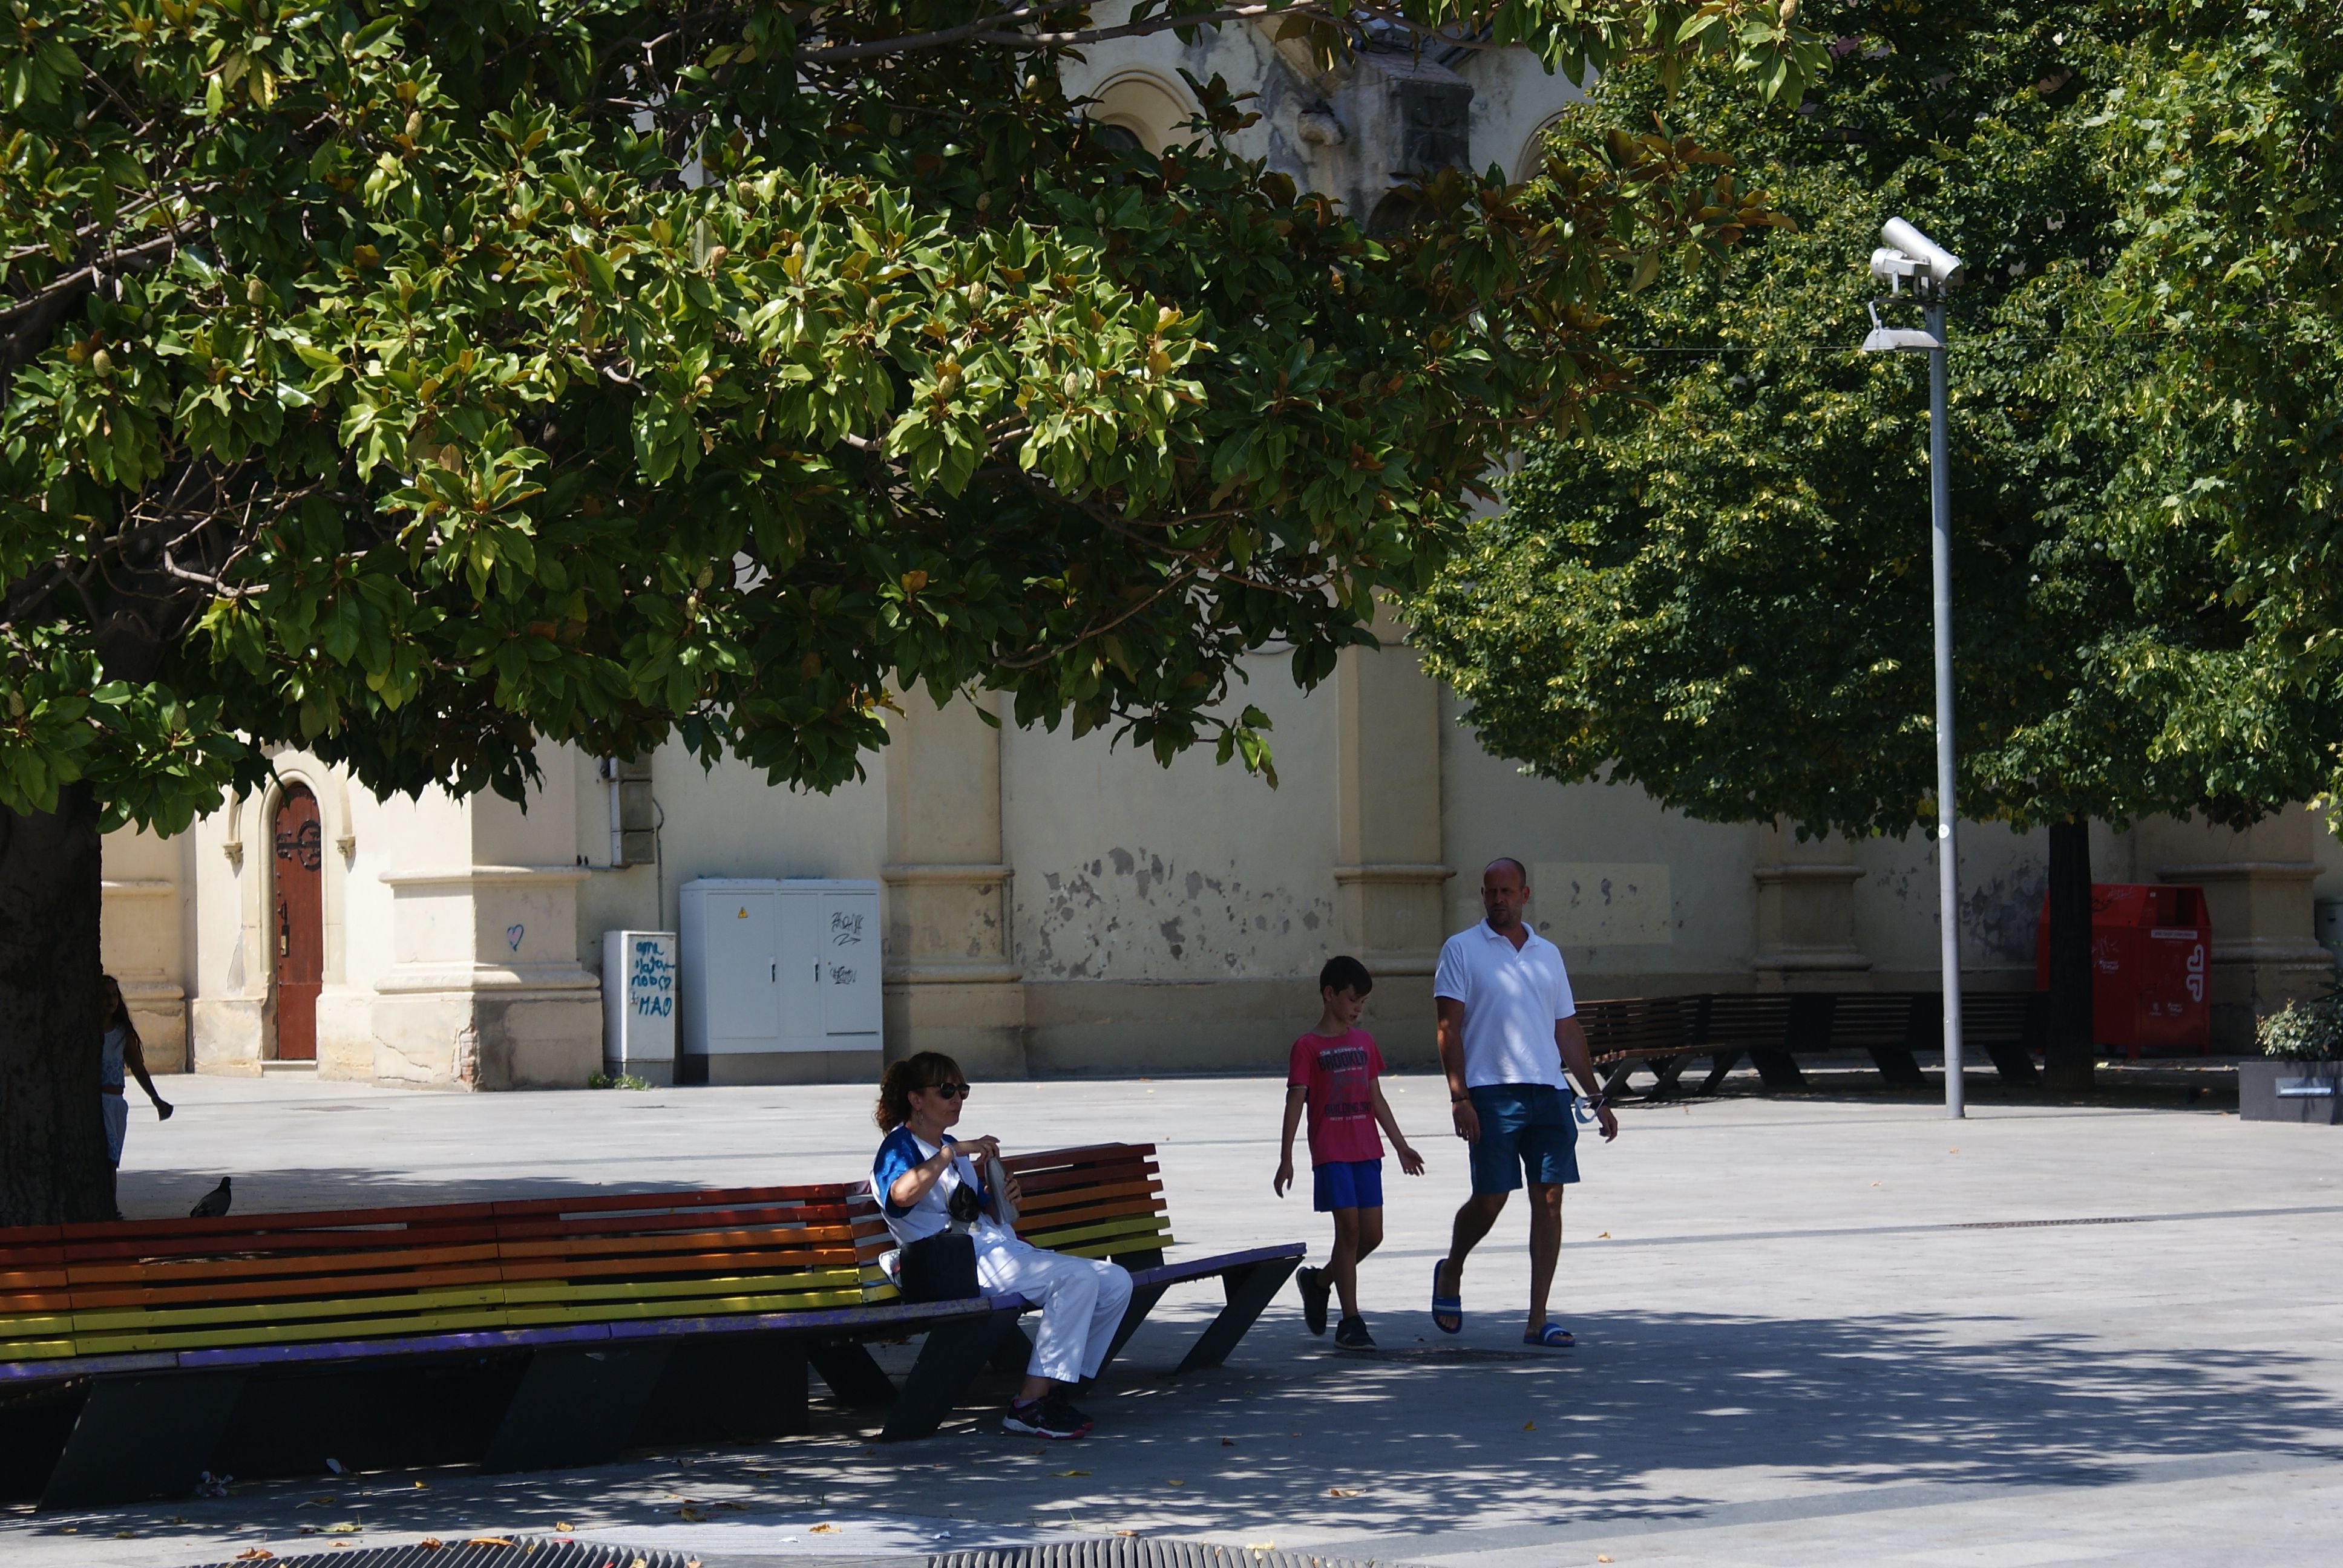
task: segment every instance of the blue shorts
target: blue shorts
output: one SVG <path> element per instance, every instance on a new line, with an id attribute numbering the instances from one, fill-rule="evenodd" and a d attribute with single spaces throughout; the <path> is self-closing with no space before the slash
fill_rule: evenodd
<path id="1" fill-rule="evenodd" d="M 1381 1159 L 1353 1161 L 1336 1161 L 1313 1166 L 1314 1209 L 1319 1212 L 1348 1208 L 1381 1208 L 1383 1204 Z"/>
<path id="2" fill-rule="evenodd" d="M 1576 1124 L 1569 1094 L 1550 1085 L 1511 1085 L 1474 1086 L 1468 1091 L 1480 1123 L 1481 1137 L 1471 1145 L 1472 1189 L 1475 1193 L 1507 1193 L 1522 1188 L 1524 1171 L 1532 1183 L 1554 1184 L 1576 1182 L 1580 1178 L 1575 1157 Z"/>

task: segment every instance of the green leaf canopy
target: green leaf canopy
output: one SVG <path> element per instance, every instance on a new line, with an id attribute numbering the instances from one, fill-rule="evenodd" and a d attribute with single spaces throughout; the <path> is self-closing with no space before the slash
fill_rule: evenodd
<path id="1" fill-rule="evenodd" d="M 1865 267 L 1882 220 L 1902 214 L 1968 260 L 1950 308 L 1950 430 L 1959 805 L 1963 815 L 2017 824 L 2196 810 L 2234 824 L 2316 791 L 2339 713 L 2331 680 L 2303 679 L 2271 613 L 2268 549 L 2190 508 L 2237 494 L 2205 486 L 2232 404 L 2150 300 L 2184 268 L 2142 216 L 2170 203 L 2107 117 L 2127 92 L 2192 72 L 2157 18 L 2128 8 L 1970 5 L 1847 6 L 1832 70 L 1795 113 L 1765 109 L 1704 68 L 1672 102 L 1651 70 L 1614 72 L 1567 128 L 1579 136 L 1667 119 L 1704 144 L 1732 148 L 1796 230 L 1771 232 L 1722 276 L 1660 283 L 1623 307 L 1610 328 L 1648 397 L 1607 407 L 1593 439 L 1534 443 L 1498 516 L 1482 518 L 1415 609 L 1432 667 L 1462 692 L 1483 744 L 1551 778 L 1630 780 L 1691 815 L 1729 821 L 1787 817 L 1805 829 L 1901 834 L 1935 815 L 1926 357 L 1857 354 L 1876 286 Z M 2209 87 L 2195 103 L 2226 125 L 2239 116 Z M 2260 391 L 2277 407 L 2271 354 L 2259 349 Z M 2267 484 L 2291 485 L 2285 464 L 2253 465 Z M 2274 447 L 2282 418 L 2247 421 Z M 1881 307 L 1916 326 L 1909 301 Z"/>
<path id="2" fill-rule="evenodd" d="M 1703 196 L 1715 177 L 1690 146 L 1627 138 L 1569 144 L 1535 200 L 1453 171 L 1429 183 L 1423 226 L 1388 244 L 1223 143 L 1247 112 L 1211 83 L 1198 143 L 1159 158 L 1111 146 L 1060 91 L 1053 50 L 1095 33 L 1085 13 L 920 3 L 834 7 L 631 0 L 5 0 L 0 72 L 5 409 L 0 419 L 0 808 L 43 811 L 79 789 L 106 817 L 174 829 L 262 770 L 269 744 L 301 743 L 379 789 L 522 788 L 540 738 L 633 755 L 669 735 L 818 789 L 854 777 L 896 688 L 1005 689 L 1021 722 L 1112 726 L 1163 758 L 1203 738 L 1266 767 L 1259 716 L 1232 700 L 1238 653 L 1283 638 L 1302 682 L 1322 679 L 1383 592 L 1420 589 L 1451 545 L 1467 491 L 1518 433 L 1614 381 L 1588 303 L 1663 246 L 1716 253 L 1755 216 Z M 1577 73 L 1644 53 L 1709 50 L 1762 89 L 1795 98 L 1819 56 L 1785 6 L 1547 3 L 1470 12 L 1443 3 L 1393 7 L 1393 25 L 1527 42 Z M 1294 23 L 1334 48 L 1370 19 L 1343 6 L 1295 5 Z M 1142 5 L 1125 26 L 1171 26 L 1180 16 Z"/>

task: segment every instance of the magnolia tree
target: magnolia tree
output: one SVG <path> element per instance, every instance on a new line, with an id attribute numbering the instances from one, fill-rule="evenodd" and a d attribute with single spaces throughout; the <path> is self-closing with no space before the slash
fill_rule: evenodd
<path id="1" fill-rule="evenodd" d="M 1240 653 L 1283 638 L 1306 685 L 1362 638 L 1374 594 L 1420 589 L 1453 544 L 1461 507 L 1495 455 L 1621 376 L 1605 349 L 1597 302 L 1657 257 L 1718 252 L 1763 215 L 1695 146 L 1651 135 L 1590 136 L 1562 146 L 1534 193 L 1459 172 L 1429 182 L 1420 227 L 1390 240 L 1225 145 L 1250 116 L 1218 83 L 1200 84 L 1195 142 L 1156 158 L 1092 132 L 1057 79 L 1069 47 L 1178 26 L 1267 25 L 1331 55 L 1373 34 L 1441 47 L 1526 45 L 1577 77 L 1639 55 L 1726 59 L 1757 93 L 1795 99 L 1822 56 L 1785 3 L 1536 0 L 1137 5 L 1107 23 L 1070 2 L 806 5 L 644 0 L 9 0 L 0 56 L 0 1224 L 106 1213 L 96 1092 L 100 832 L 126 822 L 169 831 L 266 776 L 272 747 L 300 744 L 378 790 L 521 790 L 545 741 L 637 755 L 667 738 L 816 789 L 856 777 L 895 689 L 1004 691 L 1019 722 L 1108 729 L 1164 759 L 1197 742 L 1265 769 L 1264 721 L 1231 691 Z"/>

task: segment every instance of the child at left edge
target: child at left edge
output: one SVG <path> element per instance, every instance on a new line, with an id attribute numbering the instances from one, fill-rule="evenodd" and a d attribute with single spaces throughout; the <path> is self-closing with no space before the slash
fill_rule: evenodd
<path id="1" fill-rule="evenodd" d="M 1335 1241 L 1325 1268 L 1299 1270 L 1296 1276 L 1310 1332 L 1324 1333 L 1329 1292 L 1339 1292 L 1342 1314 L 1333 1337 L 1338 1347 L 1370 1351 L 1375 1346 L 1358 1308 L 1356 1266 L 1383 1241 L 1382 1145 L 1375 1128 L 1387 1131 L 1405 1173 L 1422 1175 L 1424 1161 L 1405 1140 L 1379 1085 L 1383 1065 L 1374 1040 L 1357 1025 L 1373 979 L 1356 958 L 1337 955 L 1323 966 L 1319 980 L 1323 1012 L 1316 1027 L 1295 1040 L 1290 1061 L 1280 1164 L 1272 1186 L 1281 1199 L 1294 1180 L 1293 1141 L 1306 1110 L 1315 1210 L 1332 1214 Z"/>

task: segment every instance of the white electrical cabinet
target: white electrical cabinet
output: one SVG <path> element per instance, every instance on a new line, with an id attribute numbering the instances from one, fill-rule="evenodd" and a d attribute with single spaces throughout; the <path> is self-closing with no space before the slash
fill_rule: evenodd
<path id="1" fill-rule="evenodd" d="M 861 880 L 700 879 L 684 884 L 679 892 L 683 977 L 680 1043 L 686 1055 L 877 1050 L 881 1047 L 881 975 L 878 883 Z"/>
<path id="2" fill-rule="evenodd" d="M 607 930 L 604 935 L 602 980 L 605 1018 L 604 1070 L 615 1076 L 630 1074 L 664 1086 L 674 1081 L 678 984 L 678 936 L 672 932 Z"/>

